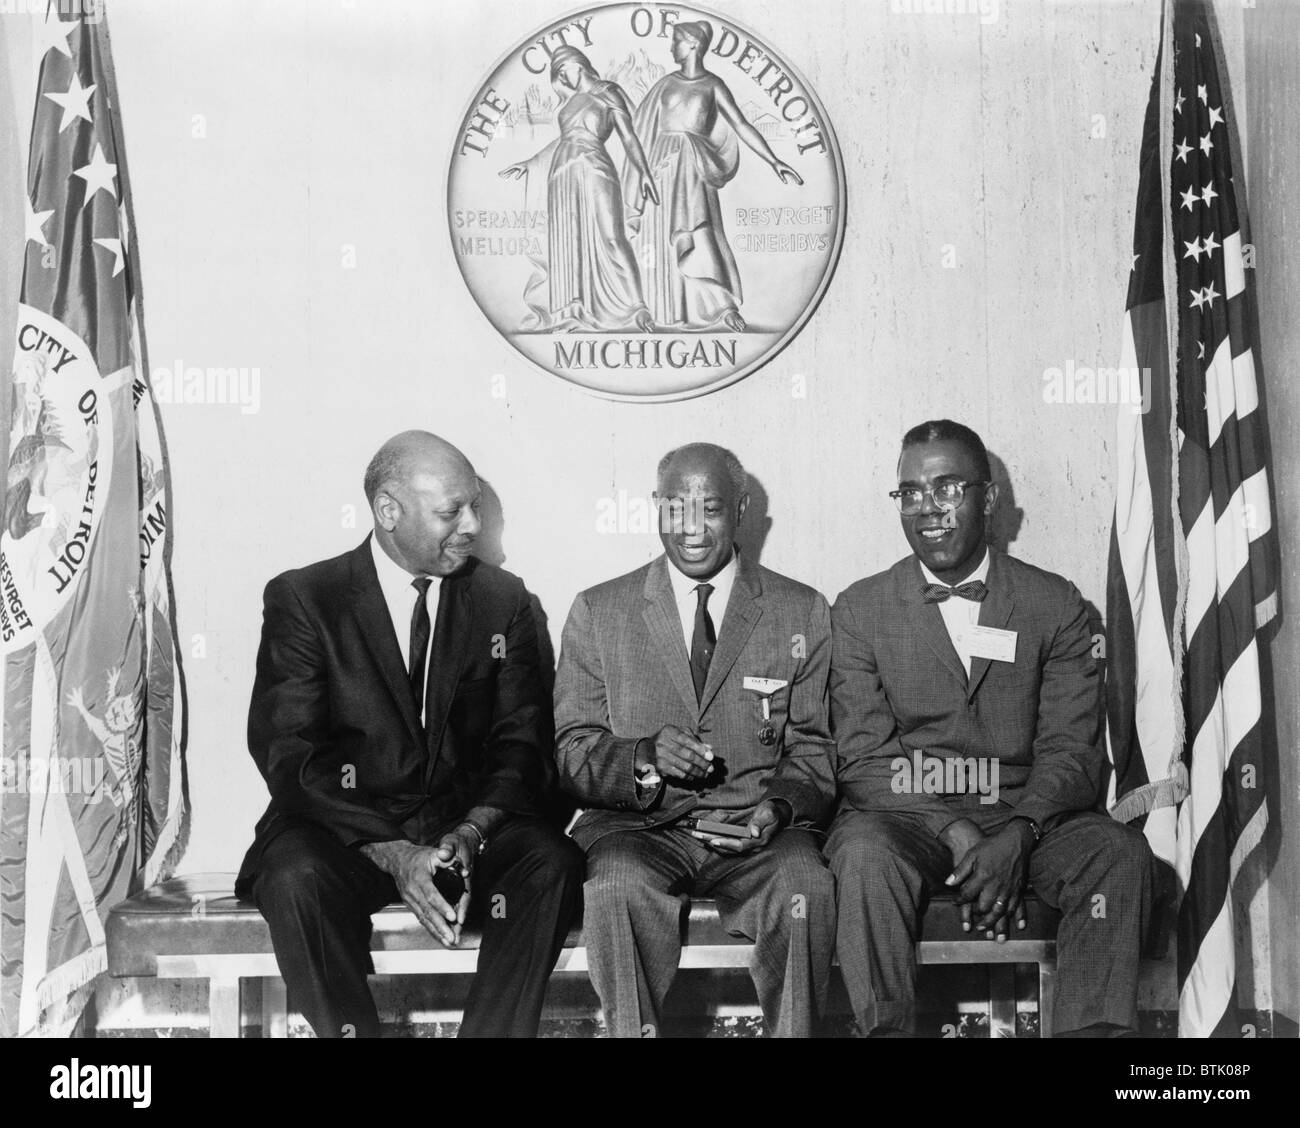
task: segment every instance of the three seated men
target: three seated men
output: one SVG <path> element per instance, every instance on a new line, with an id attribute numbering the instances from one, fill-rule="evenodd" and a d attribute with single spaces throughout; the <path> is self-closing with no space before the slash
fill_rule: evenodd
<path id="1" fill-rule="evenodd" d="M 749 505 L 746 470 L 729 450 L 697 442 L 664 455 L 656 488 L 663 554 L 647 566 L 578 594 L 564 628 L 553 704 L 545 699 L 530 600 L 518 578 L 473 558 L 480 484 L 464 455 L 435 435 L 409 431 L 385 443 L 365 474 L 375 533 L 354 551 L 270 581 L 249 723 L 249 747 L 272 795 L 236 885 L 267 917 L 279 966 L 295 1002 L 319 1036 L 377 1035 L 380 1023 L 367 984 L 371 912 L 400 897 L 439 942 L 455 947 L 467 919 L 482 925 L 482 944 L 461 1035 L 535 1036 L 550 973 L 585 894 L 584 943 L 610 1034 L 656 1036 L 680 954 L 680 920 L 692 894 L 714 897 L 725 928 L 754 942 L 751 972 L 770 1034 L 806 1037 L 816 1032 L 836 951 L 861 1035 L 915 1035 L 915 945 L 927 899 L 946 890 L 957 899 L 968 927 L 998 942 L 1015 933 L 1026 888 L 1060 911 L 1058 1031 L 1098 1037 L 1135 1031 L 1137 963 L 1151 903 L 1151 857 L 1143 835 L 1096 812 L 1103 774 L 1098 682 L 1083 600 L 1070 582 L 992 549 L 987 530 L 998 496 L 982 440 L 963 425 L 939 419 L 910 430 L 904 439 L 894 497 L 911 554 L 887 571 L 852 584 L 830 609 L 816 590 L 762 567 L 735 543 Z M 547 817 L 556 784 L 583 809 L 567 839 Z"/>

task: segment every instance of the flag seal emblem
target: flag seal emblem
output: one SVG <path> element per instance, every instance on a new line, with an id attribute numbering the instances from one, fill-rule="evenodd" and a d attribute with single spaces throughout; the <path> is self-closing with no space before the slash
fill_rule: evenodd
<path id="1" fill-rule="evenodd" d="M 101 376 L 85 343 L 59 321 L 27 305 L 20 305 L 13 373 L 14 405 L 3 528 L 0 532 L 3 568 L 0 614 L 0 652 L 9 653 L 29 644 L 68 600 L 89 557 L 112 470 L 113 443 L 101 441 L 101 435 L 112 435 L 110 398 L 102 392 Z"/>

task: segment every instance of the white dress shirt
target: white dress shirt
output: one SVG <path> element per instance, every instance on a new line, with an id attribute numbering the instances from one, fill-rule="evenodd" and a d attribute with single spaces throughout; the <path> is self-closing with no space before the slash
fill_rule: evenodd
<path id="1" fill-rule="evenodd" d="M 419 594 L 413 583 L 415 576 L 393 560 L 371 535 L 371 549 L 382 594 L 390 616 L 404 665 L 409 674 L 411 666 L 409 653 L 412 616 Z M 430 625 L 429 643 L 425 656 L 425 671 L 427 676 L 440 590 L 441 577 L 430 576 L 430 585 L 426 596 Z"/>
<path id="2" fill-rule="evenodd" d="M 978 624 L 981 603 L 954 596 L 937 605 L 952 643 L 969 677 L 971 671 L 972 659 L 968 634 L 969 628 Z M 990 560 L 987 547 L 982 562 L 973 572 L 959 583 L 963 584 L 978 581 L 987 582 Z M 921 562 L 921 569 L 926 582 L 946 587 L 960 586 L 949 584 L 937 577 Z"/>
<path id="3" fill-rule="evenodd" d="M 702 583 L 709 583 L 714 589 L 709 595 L 707 609 L 714 625 L 715 635 L 721 635 L 722 622 L 737 572 L 737 559 L 734 550 L 731 559 L 714 577 L 705 581 L 690 577 L 679 571 L 668 557 L 668 573 L 681 622 L 686 649 L 689 655 L 694 628 L 694 623 L 698 599 L 696 588 Z"/>
<path id="4" fill-rule="evenodd" d="M 733 587 L 737 569 L 737 560 L 734 548 L 732 558 L 712 579 L 703 581 L 687 576 L 676 568 L 670 557 L 666 557 L 668 565 L 667 571 L 679 615 L 686 652 L 690 654 L 698 596 L 695 589 L 702 583 L 709 583 L 713 588 L 706 605 L 714 626 L 715 636 L 720 636 L 727 603 Z M 635 776 L 636 794 L 643 807 L 649 806 L 665 784 L 656 771 L 651 770 L 648 774 Z"/>

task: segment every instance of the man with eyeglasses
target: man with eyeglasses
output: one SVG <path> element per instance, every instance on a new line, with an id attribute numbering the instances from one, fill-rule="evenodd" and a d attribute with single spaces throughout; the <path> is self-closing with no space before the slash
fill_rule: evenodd
<path id="1" fill-rule="evenodd" d="M 843 591 L 832 609 L 831 711 L 841 802 L 826 848 L 838 889 L 837 952 L 859 1030 L 865 1036 L 916 1035 L 915 946 L 929 896 L 947 889 L 961 905 L 963 927 L 1000 944 L 1024 924 L 1022 899 L 1027 885 L 1063 915 L 1058 936 L 1058 990 L 1053 1021 L 1059 1036 L 1114 1036 L 1135 1031 L 1138 962 L 1151 902 L 1151 854 L 1142 834 L 1097 812 L 1105 757 L 1101 746 L 1099 681 L 1084 601 L 1070 581 L 990 548 L 987 528 L 998 499 L 984 444 L 975 432 L 960 423 L 939 419 L 915 427 L 904 436 L 894 499 L 912 555 Z"/>

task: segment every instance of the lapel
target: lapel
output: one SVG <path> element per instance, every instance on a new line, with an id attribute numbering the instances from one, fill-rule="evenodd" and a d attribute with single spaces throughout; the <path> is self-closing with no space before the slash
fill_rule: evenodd
<path id="1" fill-rule="evenodd" d="M 756 570 L 751 568 L 742 553 L 737 558 L 737 571 L 731 594 L 721 621 L 721 626 L 699 707 L 700 716 L 705 712 L 725 681 L 763 613 L 759 598 L 762 592 L 761 582 Z"/>
<path id="2" fill-rule="evenodd" d="M 965 669 L 952 643 L 938 605 L 934 603 L 925 603 L 920 593 L 925 582 L 917 557 L 913 556 L 904 561 L 896 576 L 898 594 L 905 607 L 905 616 L 915 635 L 923 639 L 934 654 L 963 689 L 967 689 L 967 677 Z"/>
<path id="3" fill-rule="evenodd" d="M 436 618 L 434 624 L 426 687 L 424 716 L 429 754 L 428 775 L 432 775 L 442 743 L 442 737 L 450 707 L 467 658 L 473 615 L 470 579 L 478 562 L 471 557 L 464 568 L 442 579 Z"/>
<path id="4" fill-rule="evenodd" d="M 698 716 L 698 709 L 690 672 L 690 661 L 682 631 L 681 622 L 668 575 L 669 566 L 666 556 L 661 556 L 648 567 L 643 592 L 646 602 L 642 613 L 649 635 L 685 706 L 692 716 Z"/>
<path id="5" fill-rule="evenodd" d="M 392 628 L 390 614 L 380 589 L 369 538 L 351 555 L 351 579 L 352 589 L 351 610 L 358 623 L 361 635 L 386 685 L 403 720 L 416 744 L 423 743 L 424 737 L 416 711 L 406 668 L 402 661 L 399 644 Z"/>
<path id="6" fill-rule="evenodd" d="M 1014 591 L 1003 556 L 989 547 L 990 565 L 987 583 L 989 593 L 981 606 L 978 620 L 979 625 L 1005 629 L 1014 606 Z M 988 658 L 974 657 L 972 663 L 967 695 L 969 701 L 974 695 L 992 664 Z"/>

